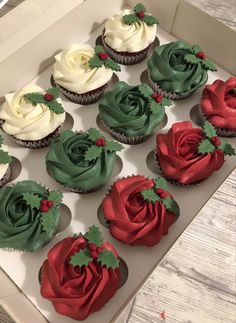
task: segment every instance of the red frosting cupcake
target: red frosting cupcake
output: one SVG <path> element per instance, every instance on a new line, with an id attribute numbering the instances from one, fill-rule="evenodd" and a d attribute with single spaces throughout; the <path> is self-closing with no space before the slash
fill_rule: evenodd
<path id="1" fill-rule="evenodd" d="M 165 180 L 161 177 L 155 180 L 149 179 L 139 175 L 138 175 L 118 180 L 113 185 L 111 191 L 107 197 L 103 200 L 102 205 L 104 216 L 109 222 L 109 228 L 113 237 L 122 242 L 131 245 L 141 245 L 152 246 L 158 244 L 163 235 L 167 235 L 169 226 L 176 221 L 179 215 L 179 206 L 168 191 L 168 188 Z"/>
<path id="2" fill-rule="evenodd" d="M 224 155 L 235 155 L 234 149 L 227 143 L 221 140 L 217 137 L 215 128 L 207 121 L 204 124 L 203 129 L 199 128 L 193 128 L 191 122 L 187 121 L 173 124 L 170 130 L 165 134 L 157 134 L 156 141 L 157 146 L 156 151 L 156 158 L 160 169 L 165 177 L 174 183 L 183 185 L 199 183 L 209 177 L 215 171 L 220 169 L 224 162 Z"/>
<path id="3" fill-rule="evenodd" d="M 61 314 L 72 318 L 76 320 L 84 320 L 92 313 L 101 309 L 113 296 L 119 287 L 120 281 L 119 257 L 116 251 L 112 245 L 103 241 L 101 233 L 96 226 L 92 226 L 84 236 L 72 237 L 68 237 L 59 242 L 49 251 L 47 260 L 43 264 L 41 274 L 41 295 L 52 302 L 56 311 Z"/>
<path id="4" fill-rule="evenodd" d="M 236 136 L 236 77 L 230 77 L 227 81 L 219 80 L 214 81 L 214 83 L 205 87 L 200 105 L 201 110 L 204 119 L 206 119 L 212 123 L 216 128 L 218 135 L 223 136 Z"/>

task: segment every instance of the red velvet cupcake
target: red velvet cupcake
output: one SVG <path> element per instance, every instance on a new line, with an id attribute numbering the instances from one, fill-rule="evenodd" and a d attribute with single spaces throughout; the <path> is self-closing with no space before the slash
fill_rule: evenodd
<path id="1" fill-rule="evenodd" d="M 175 184 L 185 185 L 196 184 L 208 178 L 215 171 L 219 170 L 223 164 L 225 155 L 235 155 L 235 152 L 231 145 L 218 138 L 214 127 L 207 120 L 204 124 L 203 129 L 199 128 L 193 128 L 190 120 L 173 124 L 170 130 L 165 134 L 157 134 L 156 141 L 157 146 L 156 151 L 156 158 L 159 169 L 166 178 Z"/>
<path id="2" fill-rule="evenodd" d="M 215 81 L 211 85 L 207 85 L 203 91 L 202 99 L 200 105 L 200 110 L 202 114 L 203 119 L 207 120 L 213 124 L 219 136 L 232 137 L 236 137 L 236 78 L 231 76 L 228 80 L 224 81 L 219 79 Z"/>
<path id="3" fill-rule="evenodd" d="M 119 179 L 114 183 L 108 196 L 104 198 L 102 205 L 104 217 L 108 220 L 110 233 L 116 239 L 124 243 L 131 245 L 138 245 L 153 246 L 159 243 L 162 237 L 163 236 L 168 234 L 168 229 L 177 219 L 179 215 L 179 206 L 168 191 L 168 188 L 165 180 L 161 177 L 157 179 L 153 180 L 140 175 Z"/>
<path id="4" fill-rule="evenodd" d="M 52 302 L 56 311 L 61 314 L 72 318 L 76 320 L 84 320 L 92 313 L 99 310 L 111 299 L 118 289 L 121 280 L 119 264 L 119 257 L 113 246 L 107 242 L 103 242 L 101 233 L 96 226 L 92 226 L 86 234 L 75 237 L 68 237 L 59 242 L 49 251 L 47 260 L 44 261 L 41 272 L 41 295 Z"/>

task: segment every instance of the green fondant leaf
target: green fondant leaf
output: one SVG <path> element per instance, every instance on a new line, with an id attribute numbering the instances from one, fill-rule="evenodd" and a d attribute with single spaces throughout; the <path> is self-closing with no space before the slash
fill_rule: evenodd
<path id="1" fill-rule="evenodd" d="M 121 71 L 121 67 L 115 62 L 111 59 L 109 58 L 107 58 L 107 59 L 102 62 L 104 62 L 104 66 L 107 68 L 109 68 L 116 71 Z"/>
<path id="2" fill-rule="evenodd" d="M 45 232 L 50 233 L 53 231 L 54 231 L 57 220 L 54 213 L 49 208 L 48 212 L 41 212 L 40 217 L 43 231 L 47 231 Z"/>
<path id="3" fill-rule="evenodd" d="M 114 252 L 108 251 L 110 250 L 103 249 L 101 253 L 99 253 L 97 260 L 99 262 L 100 262 L 102 266 L 106 266 L 106 268 L 110 268 L 114 269 L 119 267 L 119 261 L 113 253 Z"/>
<path id="4" fill-rule="evenodd" d="M 144 22 L 145 23 L 149 26 L 156 24 L 157 24 L 159 23 L 157 19 L 154 17 L 150 15 L 145 15 L 142 19 Z"/>
<path id="5" fill-rule="evenodd" d="M 73 267 L 80 266 L 78 267 L 86 266 L 93 260 L 91 256 L 90 258 L 90 253 L 88 249 L 84 249 L 86 250 L 81 250 L 73 255 L 70 260 L 69 263 L 72 264 Z"/>
<path id="6" fill-rule="evenodd" d="M 235 151 L 234 149 L 229 143 L 222 141 L 221 145 L 217 148 L 223 151 L 225 155 L 229 155 L 230 156 L 235 155 Z"/>
<path id="7" fill-rule="evenodd" d="M 106 52 L 103 46 L 99 45 L 95 46 L 94 50 L 96 54 L 101 53 L 101 52 L 104 53 Z"/>
<path id="8" fill-rule="evenodd" d="M 161 111 L 159 110 L 163 108 L 162 104 L 155 102 L 155 100 L 152 100 L 149 104 L 151 112 L 154 114 L 158 113 L 159 112 Z"/>
<path id="9" fill-rule="evenodd" d="M 89 136 L 89 140 L 90 139 L 94 142 L 98 139 L 105 137 L 100 133 L 100 131 L 95 128 L 89 128 L 87 132 Z"/>
<path id="10" fill-rule="evenodd" d="M 141 3 L 140 3 L 136 4 L 136 6 L 134 8 L 134 12 L 137 13 L 141 11 L 146 12 L 146 7 Z"/>
<path id="11" fill-rule="evenodd" d="M 213 152 L 215 150 L 215 146 L 212 144 L 210 140 L 206 139 L 204 140 L 199 144 L 198 149 L 198 153 L 203 154 L 207 154 Z"/>
<path id="12" fill-rule="evenodd" d="M 51 101 L 47 101 L 49 102 L 45 103 L 49 108 L 51 110 L 56 114 L 59 114 L 64 113 L 64 109 L 61 103 L 60 104 L 57 100 L 53 100 Z"/>
<path id="13" fill-rule="evenodd" d="M 184 56 L 184 60 L 188 63 L 192 64 L 196 64 L 200 62 L 200 59 L 193 54 L 187 54 Z"/>
<path id="14" fill-rule="evenodd" d="M 162 202 L 166 209 L 172 213 L 177 214 L 175 215 L 179 216 L 180 212 L 179 206 L 175 200 L 170 198 L 165 198 L 167 199 L 163 199 Z"/>
<path id="15" fill-rule="evenodd" d="M 196 44 L 192 46 L 192 50 L 195 55 L 200 52 L 202 51 L 200 46 Z"/>
<path id="16" fill-rule="evenodd" d="M 60 92 L 58 88 L 54 87 L 48 89 L 47 88 L 46 93 L 52 94 L 53 95 L 55 99 L 59 97 L 60 97 Z"/>
<path id="17" fill-rule="evenodd" d="M 213 71 L 217 71 L 217 68 L 215 64 L 208 59 L 203 59 L 205 60 L 201 60 L 202 65 L 204 69 Z"/>
<path id="18" fill-rule="evenodd" d="M 0 150 L 0 164 L 9 164 L 12 160 L 12 159 L 8 152 L 6 152 L 1 149 Z"/>
<path id="19" fill-rule="evenodd" d="M 130 25 L 136 22 L 137 22 L 141 21 L 139 19 L 136 15 L 137 14 L 131 14 L 123 16 L 123 22 L 128 25 Z"/>
<path id="20" fill-rule="evenodd" d="M 88 63 L 91 68 L 98 68 L 102 66 L 103 65 L 103 61 L 96 55 L 90 59 Z"/>
<path id="21" fill-rule="evenodd" d="M 161 102 L 160 102 L 163 107 L 172 105 L 172 103 L 170 99 L 166 97 L 164 97 Z"/>
<path id="22" fill-rule="evenodd" d="M 93 243 L 97 245 L 97 246 L 101 246 L 101 245 L 103 241 L 102 233 L 101 232 L 98 227 L 97 227 L 94 225 L 90 227 L 89 228 L 88 232 L 83 236 L 88 240 L 89 243 Z"/>
<path id="23" fill-rule="evenodd" d="M 54 205 L 55 206 L 61 205 L 60 204 L 62 200 L 63 196 L 63 194 L 59 191 L 50 191 L 49 193 L 48 200 L 53 201 Z"/>
<path id="24" fill-rule="evenodd" d="M 30 205 L 32 209 L 33 208 L 39 209 L 40 205 L 40 202 L 42 198 L 38 197 L 40 196 L 35 195 L 32 193 L 24 193 L 23 195 L 23 199 L 26 201 L 27 205 Z"/>
<path id="25" fill-rule="evenodd" d="M 160 197 L 153 191 L 155 190 L 150 189 L 146 189 L 142 191 L 139 193 L 143 196 L 144 200 L 146 200 L 154 204 L 156 203 L 154 202 L 160 201 Z"/>
<path id="26" fill-rule="evenodd" d="M 32 105 L 36 106 L 39 103 L 45 104 L 45 100 L 43 95 L 40 93 L 37 92 L 33 93 L 29 93 L 24 95 L 25 98 L 32 103 Z"/>
<path id="27" fill-rule="evenodd" d="M 217 135 L 216 131 L 214 127 L 210 122 L 206 121 L 205 120 L 203 127 L 204 132 L 206 136 L 206 137 L 211 138 L 215 136 L 217 136 Z"/>
<path id="28" fill-rule="evenodd" d="M 107 141 L 106 148 L 107 150 L 113 152 L 121 151 L 124 147 L 119 142 L 113 141 L 109 141 L 108 143 Z"/>
<path id="29" fill-rule="evenodd" d="M 155 187 L 155 189 L 161 188 L 166 191 L 168 191 L 168 186 L 166 181 L 163 177 L 159 177 L 156 179 L 154 179 Z"/>
<path id="30" fill-rule="evenodd" d="M 139 86 L 138 89 L 141 94 L 145 97 L 150 98 L 151 94 L 152 96 L 153 91 L 147 84 L 143 84 Z"/>
<path id="31" fill-rule="evenodd" d="M 85 153 L 85 156 L 84 157 L 86 161 L 91 161 L 97 158 L 101 155 L 102 149 L 102 147 L 97 146 L 93 145 L 92 147 L 91 145 Z"/>

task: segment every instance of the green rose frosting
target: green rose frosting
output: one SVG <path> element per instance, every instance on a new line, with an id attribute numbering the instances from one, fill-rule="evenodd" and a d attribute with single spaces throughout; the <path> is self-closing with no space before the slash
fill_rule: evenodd
<path id="1" fill-rule="evenodd" d="M 44 200 L 45 201 L 49 200 L 52 195 L 56 196 L 57 192 L 51 192 L 35 182 L 31 181 L 22 181 L 11 187 L 7 185 L 0 190 L 0 248 L 10 248 L 32 252 L 42 248 L 55 234 L 59 219 L 59 206 L 62 195 L 60 193 L 58 201 L 52 197 L 51 201 L 54 200 L 53 205 L 50 206 L 50 210 L 46 205 L 46 209 L 43 213 L 40 209 L 40 201 Z"/>
<path id="2" fill-rule="evenodd" d="M 151 57 L 148 61 L 148 67 L 150 78 L 162 88 L 160 89 L 170 92 L 174 92 L 179 95 L 188 96 L 198 88 L 204 85 L 207 81 L 208 77 L 207 73 L 207 69 L 202 63 L 201 59 L 196 59 L 194 64 L 186 60 L 186 54 L 193 54 L 193 49 L 182 41 L 174 42 L 156 47 Z"/>
<path id="3" fill-rule="evenodd" d="M 164 106 L 159 103 L 159 107 L 152 97 L 153 91 L 148 85 L 141 84 L 143 85 L 131 86 L 124 82 L 117 82 L 113 90 L 105 93 L 99 102 L 100 117 L 105 124 L 114 131 L 124 134 L 129 137 L 142 136 L 146 136 L 152 133 L 153 129 L 161 122 L 165 114 Z M 157 109 L 152 109 L 152 105 L 156 105 Z"/>
<path id="4" fill-rule="evenodd" d="M 106 183 L 112 173 L 116 158 L 116 151 L 124 148 L 119 143 L 105 140 L 98 130 L 91 128 L 86 132 L 74 133 L 73 131 L 69 130 L 62 132 L 60 136 L 53 141 L 50 146 L 50 149 L 46 157 L 46 167 L 51 176 L 57 181 L 65 186 L 65 187 L 77 189 L 83 191 L 90 191 L 99 187 Z"/>

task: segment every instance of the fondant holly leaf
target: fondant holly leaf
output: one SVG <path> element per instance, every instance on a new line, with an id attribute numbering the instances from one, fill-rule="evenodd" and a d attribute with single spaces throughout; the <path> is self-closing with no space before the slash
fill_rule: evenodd
<path id="1" fill-rule="evenodd" d="M 166 97 L 164 97 L 161 102 L 161 104 L 163 107 L 172 105 L 172 103 L 170 99 Z"/>
<path id="2" fill-rule="evenodd" d="M 208 59 L 205 58 L 204 60 L 201 60 L 202 65 L 204 69 L 213 71 L 217 71 L 217 68 L 215 64 Z"/>
<path id="3" fill-rule="evenodd" d="M 103 61 L 105 67 L 108 68 L 109 68 L 116 71 L 121 71 L 121 67 L 115 62 L 111 59 L 109 58 L 107 58 L 107 59 Z"/>
<path id="4" fill-rule="evenodd" d="M 49 194 L 48 200 L 53 201 L 54 205 L 55 206 L 61 205 L 60 204 L 62 200 L 63 196 L 63 194 L 59 191 L 50 191 Z"/>
<path id="5" fill-rule="evenodd" d="M 152 113 L 155 114 L 159 112 L 161 108 L 162 109 L 163 108 L 162 104 L 158 103 L 153 100 L 149 103 L 149 107 Z"/>
<path id="6" fill-rule="evenodd" d="M 64 113 L 64 109 L 61 103 L 60 103 L 56 100 L 51 100 L 53 101 L 48 101 L 45 103 L 50 109 L 51 110 L 56 114 L 59 114 Z"/>
<path id="7" fill-rule="evenodd" d="M 33 106 L 36 106 L 38 104 L 45 104 L 51 110 L 55 113 L 58 114 L 60 114 L 64 112 L 64 109 L 61 103 L 60 103 L 55 99 L 59 96 L 58 89 L 52 88 L 51 88 L 46 91 L 47 94 L 51 94 L 55 97 L 52 100 L 48 101 L 45 99 L 44 94 L 38 92 L 30 93 L 25 94 L 24 97 L 31 102 Z"/>
<path id="8" fill-rule="evenodd" d="M 70 260 L 69 263 L 72 264 L 73 267 L 80 266 L 78 267 L 86 266 L 92 261 L 92 257 L 90 257 L 90 253 L 88 249 L 84 249 L 86 250 L 81 250 L 73 255 Z"/>
<path id="9" fill-rule="evenodd" d="M 170 198 L 165 198 L 167 199 L 163 199 L 162 202 L 166 209 L 172 213 L 173 213 L 179 216 L 180 212 L 179 206 L 175 200 Z"/>
<path id="10" fill-rule="evenodd" d="M 192 46 L 192 50 L 195 55 L 200 52 L 201 52 L 201 47 L 198 45 L 196 44 Z"/>
<path id="11" fill-rule="evenodd" d="M 111 251 L 104 249 L 103 249 L 101 253 L 99 253 L 97 260 L 97 261 L 101 263 L 102 266 L 106 266 L 107 269 L 111 268 L 114 269 L 119 267 L 119 259 L 117 259 L 115 255 Z"/>
<path id="12" fill-rule="evenodd" d="M 203 154 L 207 154 L 213 152 L 215 150 L 215 146 L 213 145 L 209 139 L 206 139 L 204 140 L 199 144 L 198 149 L 198 153 Z"/>
<path id="13" fill-rule="evenodd" d="M 40 205 L 41 198 L 39 196 L 32 193 L 31 193 L 25 192 L 27 193 L 23 193 L 23 199 L 26 201 L 27 205 L 31 206 L 31 208 L 34 208 L 39 209 Z"/>
<path id="14" fill-rule="evenodd" d="M 6 152 L 1 149 L 0 150 L 0 164 L 9 164 L 12 160 L 12 159 L 8 152 Z"/>
<path id="15" fill-rule="evenodd" d="M 212 124 L 210 122 L 206 121 L 205 121 L 203 126 L 203 130 L 205 134 L 208 138 L 211 138 L 217 136 L 216 130 Z"/>
<path id="16" fill-rule="evenodd" d="M 128 25 L 130 25 L 136 22 L 139 22 L 139 18 L 135 15 L 137 14 L 127 14 L 129 15 L 124 15 L 123 18 L 123 22 Z"/>
<path id="17" fill-rule="evenodd" d="M 33 93 L 28 93 L 24 95 L 25 98 L 31 102 L 33 106 L 35 106 L 40 103 L 44 104 L 45 102 L 44 96 L 40 93 L 37 92 Z"/>
<path id="18" fill-rule="evenodd" d="M 235 151 L 234 149 L 229 143 L 222 141 L 220 146 L 218 148 L 223 151 L 225 155 L 229 155 L 230 156 L 235 155 Z"/>
<path id="19" fill-rule="evenodd" d="M 108 143 L 107 141 L 106 147 L 108 151 L 114 152 L 121 151 L 124 147 L 119 142 L 113 141 L 109 141 Z"/>
<path id="20" fill-rule="evenodd" d="M 97 226 L 94 225 L 90 227 L 89 228 L 88 232 L 83 236 L 88 240 L 89 243 L 93 243 L 97 245 L 97 246 L 101 246 L 101 245 L 103 241 L 102 233 L 101 232 Z"/>
<path id="21" fill-rule="evenodd" d="M 138 88 L 140 93 L 145 97 L 150 98 L 151 94 L 152 96 L 153 91 L 148 85 L 144 84 L 140 85 Z"/>
<path id="22" fill-rule="evenodd" d="M 135 13 L 139 13 L 141 11 L 146 12 L 146 7 L 141 3 L 139 3 L 135 5 L 134 10 Z"/>
<path id="23" fill-rule="evenodd" d="M 156 179 L 154 179 L 155 187 L 155 189 L 161 188 L 166 191 L 168 190 L 168 186 L 166 181 L 163 177 L 159 177 Z"/>
<path id="24" fill-rule="evenodd" d="M 103 138 L 103 136 L 100 132 L 100 131 L 95 128 L 91 128 L 87 130 L 88 136 L 89 134 L 89 139 L 90 139 L 95 142 L 97 139 Z"/>
<path id="25" fill-rule="evenodd" d="M 98 45 L 94 47 L 94 50 L 96 54 L 98 54 L 102 52 L 103 53 L 105 53 L 105 50 L 103 46 L 99 45 Z"/>
<path id="26" fill-rule="evenodd" d="M 200 59 L 193 54 L 187 54 L 184 56 L 184 60 L 188 63 L 192 64 L 196 64 L 200 62 Z"/>
<path id="27" fill-rule="evenodd" d="M 96 55 L 91 58 L 90 59 L 88 62 L 89 66 L 92 68 L 98 68 L 102 66 L 103 65 L 103 61 Z"/>
<path id="28" fill-rule="evenodd" d="M 54 87 L 47 89 L 46 92 L 53 95 L 55 99 L 59 97 L 60 97 L 60 92 L 58 88 L 57 87 Z"/>
<path id="29" fill-rule="evenodd" d="M 153 191 L 155 190 L 150 189 L 146 189 L 140 192 L 140 193 L 144 199 L 145 200 L 146 200 L 154 204 L 158 201 L 160 201 L 160 197 Z"/>
<path id="30" fill-rule="evenodd" d="M 43 231 L 47 231 L 45 232 L 50 233 L 54 230 L 57 219 L 55 216 L 55 214 L 50 210 L 47 211 L 49 212 L 42 212 L 41 215 L 40 219 L 41 221 Z"/>
<path id="31" fill-rule="evenodd" d="M 92 146 L 90 146 L 85 153 L 84 157 L 86 161 L 90 161 L 94 160 L 99 157 L 102 151 L 102 147 L 101 147 L 94 145 Z"/>
<path id="32" fill-rule="evenodd" d="M 144 17 L 142 19 L 144 22 L 145 23 L 149 26 L 156 24 L 159 24 L 159 22 L 154 16 L 148 15 L 144 15 Z"/>

